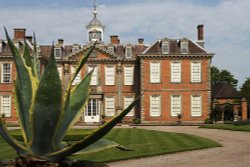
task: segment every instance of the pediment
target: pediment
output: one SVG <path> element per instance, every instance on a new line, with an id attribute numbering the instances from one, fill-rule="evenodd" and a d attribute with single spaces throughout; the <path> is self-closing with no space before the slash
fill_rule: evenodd
<path id="1" fill-rule="evenodd" d="M 113 61 L 118 60 L 118 56 L 115 54 L 107 52 L 106 49 L 98 46 L 96 46 L 90 56 L 89 60 L 92 61 Z M 64 58 L 66 59 L 64 60 L 73 61 L 77 61 L 81 59 L 83 55 L 91 46 L 92 45 L 89 45 L 79 50 L 74 53 L 72 53 Z"/>

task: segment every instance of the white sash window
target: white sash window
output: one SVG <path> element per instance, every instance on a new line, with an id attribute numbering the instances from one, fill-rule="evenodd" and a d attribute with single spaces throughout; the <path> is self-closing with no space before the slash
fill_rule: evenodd
<path id="1" fill-rule="evenodd" d="M 199 62 L 192 62 L 191 65 L 191 82 L 196 83 L 202 82 L 201 81 L 201 63 Z"/>
<path id="2" fill-rule="evenodd" d="M 150 82 L 153 83 L 160 83 L 161 78 L 160 77 L 160 71 L 161 73 L 160 68 L 160 63 L 158 62 L 151 62 L 150 65 Z"/>
<path id="3" fill-rule="evenodd" d="M 171 65 L 171 82 L 174 83 L 180 83 L 181 81 L 181 63 L 179 62 L 172 62 Z"/>
<path id="4" fill-rule="evenodd" d="M 124 85 L 133 85 L 134 73 L 134 67 L 132 66 L 125 66 L 124 69 Z"/>
<path id="5" fill-rule="evenodd" d="M 4 95 L 0 97 L 1 103 L 0 102 L 1 108 L 0 106 L 1 111 L 0 109 L 0 114 L 4 114 L 6 118 L 7 117 L 11 117 L 11 96 L 9 95 Z"/>
<path id="6" fill-rule="evenodd" d="M 171 116 L 178 116 L 178 114 L 181 114 L 181 96 L 179 95 L 172 95 L 171 98 Z"/>
<path id="7" fill-rule="evenodd" d="M 160 95 L 153 95 L 151 96 L 150 97 L 150 116 L 155 117 L 161 116 L 161 99 Z"/>
<path id="8" fill-rule="evenodd" d="M 114 116 L 115 114 L 115 98 L 113 97 L 105 97 L 105 112 L 106 116 Z"/>
<path id="9" fill-rule="evenodd" d="M 192 96 L 191 97 L 191 116 L 201 116 L 202 114 L 202 99 L 200 95 L 194 95 Z"/>
<path id="10" fill-rule="evenodd" d="M 115 85 L 115 67 L 113 66 L 106 66 L 105 69 L 105 84 L 108 85 Z"/>

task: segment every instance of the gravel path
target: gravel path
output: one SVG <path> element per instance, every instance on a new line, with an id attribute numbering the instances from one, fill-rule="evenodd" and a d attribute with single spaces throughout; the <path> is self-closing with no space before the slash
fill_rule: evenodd
<path id="1" fill-rule="evenodd" d="M 172 132 L 178 132 L 191 134 L 204 137 L 209 138 L 218 142 L 222 144 L 224 147 L 206 149 L 202 150 L 198 150 L 185 152 L 172 154 L 168 154 L 159 156 L 121 161 L 113 162 L 107 164 L 111 167 L 250 167 L 250 132 L 241 132 L 221 130 L 207 129 L 200 129 L 194 126 L 152 126 L 143 127 L 139 127 L 139 128 L 156 130 Z"/>

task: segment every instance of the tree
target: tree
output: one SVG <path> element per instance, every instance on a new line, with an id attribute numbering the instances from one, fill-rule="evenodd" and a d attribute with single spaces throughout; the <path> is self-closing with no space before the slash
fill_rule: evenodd
<path id="1" fill-rule="evenodd" d="M 247 99 L 248 105 L 249 107 L 250 103 L 250 77 L 246 78 L 246 80 L 243 85 L 242 85 L 240 89 L 241 95 Z"/>
<path id="2" fill-rule="evenodd" d="M 234 74 L 233 76 L 229 71 L 225 70 L 219 70 L 217 67 L 213 66 L 211 68 L 211 78 L 212 84 L 221 83 L 234 85 L 232 86 L 237 87 L 238 80 L 234 78 Z"/>

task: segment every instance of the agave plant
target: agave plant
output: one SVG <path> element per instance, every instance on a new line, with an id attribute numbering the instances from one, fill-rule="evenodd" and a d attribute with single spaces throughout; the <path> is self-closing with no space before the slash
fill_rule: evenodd
<path id="1" fill-rule="evenodd" d="M 13 55 L 14 61 L 16 65 L 17 75 L 15 82 L 15 86 L 14 90 L 15 94 L 15 104 L 21 130 L 24 141 L 20 142 L 11 136 L 6 127 L 3 118 L 0 116 L 0 133 L 7 143 L 15 149 L 18 155 L 25 158 L 29 157 L 48 162 L 59 162 L 63 160 L 67 157 L 93 144 L 109 132 L 135 105 L 139 98 L 136 98 L 136 100 L 120 114 L 90 134 L 74 144 L 69 144 L 62 141 L 68 131 L 78 120 L 88 100 L 90 79 L 93 71 L 86 75 L 86 76 L 81 82 L 81 83 L 73 88 L 71 87 L 72 83 L 92 52 L 96 44 L 94 44 L 84 53 L 83 57 L 80 61 L 65 93 L 63 93 L 61 86 L 61 81 L 59 76 L 54 58 L 53 51 L 42 75 L 39 72 L 39 63 L 36 48 L 36 42 L 34 42 L 34 52 L 30 53 L 30 49 L 26 43 L 25 44 L 24 52 L 20 53 L 13 43 L 5 29 L 7 40 Z"/>

